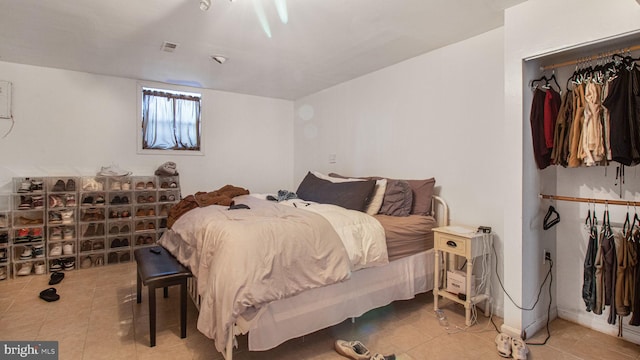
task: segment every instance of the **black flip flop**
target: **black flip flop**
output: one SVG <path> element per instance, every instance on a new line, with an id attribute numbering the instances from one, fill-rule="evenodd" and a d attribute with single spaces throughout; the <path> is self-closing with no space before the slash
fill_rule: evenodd
<path id="1" fill-rule="evenodd" d="M 51 302 L 56 301 L 60 299 L 60 297 L 57 293 L 57 290 L 54 288 L 48 288 L 48 289 L 41 291 L 39 297 L 44 300 L 48 302 Z"/>
<path id="2" fill-rule="evenodd" d="M 64 278 L 65 274 L 61 272 L 56 272 L 58 271 L 51 273 L 51 277 L 50 280 L 48 284 L 50 285 L 54 285 L 60 283 Z"/>

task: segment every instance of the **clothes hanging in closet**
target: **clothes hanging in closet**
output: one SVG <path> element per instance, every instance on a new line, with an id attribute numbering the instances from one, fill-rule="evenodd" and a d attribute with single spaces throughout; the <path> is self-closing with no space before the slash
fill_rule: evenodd
<path id="1" fill-rule="evenodd" d="M 606 64 L 576 69 L 567 83 L 567 89 L 561 99 L 554 96 L 553 88 L 545 84 L 546 91 L 541 90 L 537 85 L 533 86 L 534 92 L 530 117 L 535 159 L 539 169 L 543 169 L 552 164 L 568 167 L 607 165 L 611 160 L 627 166 L 640 164 L 640 70 L 636 64 L 637 59 L 619 55 Z M 554 122 L 548 117 L 557 109 L 557 115 Z M 548 150 L 551 158 L 545 158 Z M 540 79 L 548 80 L 545 76 Z"/>

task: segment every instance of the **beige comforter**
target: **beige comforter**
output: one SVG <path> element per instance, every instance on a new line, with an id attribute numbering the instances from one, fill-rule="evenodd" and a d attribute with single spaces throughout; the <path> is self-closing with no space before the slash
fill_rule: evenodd
<path id="1" fill-rule="evenodd" d="M 304 290 L 334 283 L 347 279 L 352 268 L 365 267 L 352 264 L 348 249 L 355 245 L 345 245 L 344 241 L 353 242 L 354 233 L 364 233 L 368 236 L 381 237 L 364 242 L 370 244 L 365 251 L 372 266 L 387 262 L 386 248 L 380 245 L 380 240 L 384 245 L 384 231 L 377 220 L 357 211 L 347 210 L 337 223 L 320 214 L 322 208 L 326 206 L 333 215 L 328 217 L 335 219 L 336 206 L 315 204 L 315 212 L 263 200 L 249 195 L 235 198 L 235 204 L 247 204 L 251 209 L 229 210 L 221 205 L 194 209 L 183 215 L 159 241 L 183 263 L 189 267 L 197 278 L 199 291 L 202 299 L 197 329 L 214 340 L 218 351 L 224 351 L 229 331 L 239 315 L 251 308 L 258 308 L 265 303 L 294 295 Z M 344 219 L 350 212 L 354 218 L 355 226 Z M 373 250 L 383 252 L 373 256 Z M 364 220 L 368 225 L 359 224 Z"/>

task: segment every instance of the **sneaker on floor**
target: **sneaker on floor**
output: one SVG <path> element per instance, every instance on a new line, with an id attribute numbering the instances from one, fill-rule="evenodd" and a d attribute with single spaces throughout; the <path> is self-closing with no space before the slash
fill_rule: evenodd
<path id="1" fill-rule="evenodd" d="M 506 358 L 510 357 L 512 349 L 511 338 L 510 336 L 504 333 L 501 333 L 496 335 L 495 341 L 499 355 Z"/>
<path id="2" fill-rule="evenodd" d="M 386 356 L 381 354 L 378 354 L 378 353 L 371 357 L 370 360 L 395 360 L 396 358 L 395 354 L 387 355 Z"/>
<path id="3" fill-rule="evenodd" d="M 522 339 L 518 338 L 512 338 L 511 341 L 511 354 L 514 359 L 519 360 L 526 360 L 527 358 L 528 349 L 526 345 Z"/>
<path id="4" fill-rule="evenodd" d="M 359 341 L 354 341 L 336 340 L 334 345 L 336 352 L 344 356 L 354 360 L 369 360 L 371 357 L 370 351 Z"/>

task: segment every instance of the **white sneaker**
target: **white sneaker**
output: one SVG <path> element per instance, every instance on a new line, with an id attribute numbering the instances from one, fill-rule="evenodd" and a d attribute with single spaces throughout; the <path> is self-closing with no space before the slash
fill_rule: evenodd
<path id="1" fill-rule="evenodd" d="M 40 274 L 45 274 L 46 268 L 44 263 L 37 263 L 34 268 L 35 274 L 42 275 Z"/>
<path id="2" fill-rule="evenodd" d="M 354 360 L 368 360 L 371 358 L 371 354 L 369 350 L 359 341 L 354 341 L 336 340 L 334 345 L 336 352 L 344 356 Z"/>
<path id="3" fill-rule="evenodd" d="M 20 256 L 20 260 L 27 260 L 32 258 L 33 257 L 32 248 L 30 247 L 26 247 Z"/>
<path id="4" fill-rule="evenodd" d="M 499 355 L 503 357 L 507 358 L 511 357 L 512 348 L 511 337 L 505 333 L 501 333 L 496 336 L 495 341 Z"/>
<path id="5" fill-rule="evenodd" d="M 63 251 L 62 251 L 64 255 L 71 255 L 74 253 L 73 250 L 73 244 L 69 243 L 65 243 L 62 248 L 63 248 Z"/>
<path id="6" fill-rule="evenodd" d="M 62 255 L 62 246 L 59 244 L 55 244 L 54 246 L 50 248 L 49 255 L 52 256 L 58 256 Z"/>
<path id="7" fill-rule="evenodd" d="M 17 275 L 22 276 L 30 275 L 32 270 L 32 264 L 31 262 L 27 262 L 27 263 L 22 264 L 20 268 L 17 273 Z"/>
<path id="8" fill-rule="evenodd" d="M 528 348 L 522 339 L 518 338 L 512 338 L 511 341 L 511 345 L 512 357 L 517 360 L 526 360 L 527 358 Z"/>

